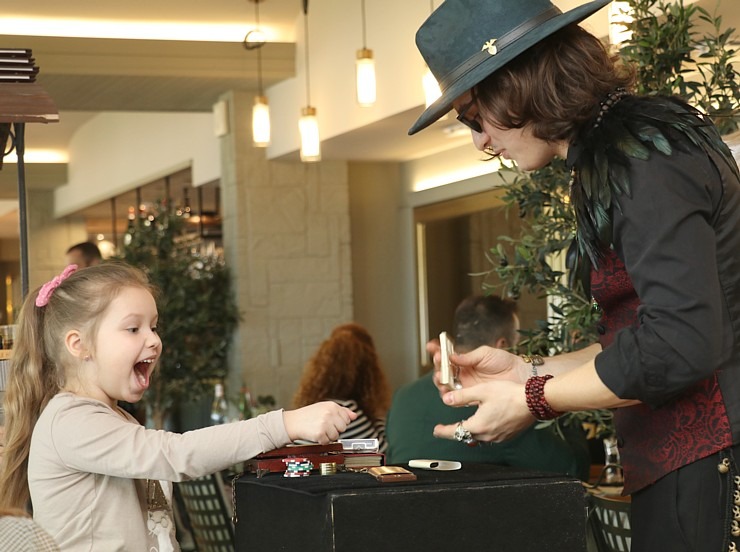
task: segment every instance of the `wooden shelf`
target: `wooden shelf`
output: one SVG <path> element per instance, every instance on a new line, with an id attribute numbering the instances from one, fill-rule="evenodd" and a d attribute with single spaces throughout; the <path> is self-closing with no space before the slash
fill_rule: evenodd
<path id="1" fill-rule="evenodd" d="M 23 122 L 31 122 L 50 123 L 59 121 L 58 109 L 47 92 L 38 83 L 0 83 L 0 122 L 10 123 Z"/>

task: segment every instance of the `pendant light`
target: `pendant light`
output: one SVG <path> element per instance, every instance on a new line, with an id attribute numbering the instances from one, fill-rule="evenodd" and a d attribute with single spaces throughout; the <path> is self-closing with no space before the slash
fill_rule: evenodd
<path id="1" fill-rule="evenodd" d="M 610 4 L 608 17 L 609 23 L 609 40 L 610 44 L 619 49 L 622 43 L 630 39 L 633 33 L 626 26 L 634 20 L 633 11 L 628 1 L 616 0 Z"/>
<path id="2" fill-rule="evenodd" d="M 301 141 L 300 157 L 302 162 L 316 162 L 321 160 L 320 141 L 318 122 L 316 115 L 316 108 L 310 105 L 309 55 L 308 8 L 308 0 L 303 0 L 304 21 L 305 33 L 305 68 L 307 105 L 301 110 L 301 117 L 299 121 L 299 129 Z"/>
<path id="3" fill-rule="evenodd" d="M 441 89 L 436 79 L 429 68 L 427 67 L 422 79 L 422 84 L 425 100 L 425 106 L 428 107 L 441 96 Z"/>
<path id="4" fill-rule="evenodd" d="M 255 28 L 246 34 L 244 41 L 244 47 L 249 50 L 256 50 L 258 75 L 258 92 L 254 99 L 254 104 L 252 110 L 252 129 L 253 145 L 256 147 L 265 147 L 269 146 L 271 139 L 271 134 L 269 104 L 267 98 L 264 94 L 262 75 L 262 48 L 265 44 L 264 34 L 260 28 L 259 13 L 259 3 L 265 0 L 249 0 L 255 4 Z"/>
<path id="5" fill-rule="evenodd" d="M 369 107 L 375 104 L 376 98 L 376 79 L 375 64 L 372 50 L 366 47 L 366 23 L 365 0 L 361 0 L 363 47 L 357 51 L 356 60 L 356 96 L 358 104 L 363 107 Z"/>
<path id="6" fill-rule="evenodd" d="M 424 92 L 425 102 L 425 106 L 428 107 L 441 96 L 440 86 L 428 66 L 425 65 L 426 69 L 422 79 L 422 88 Z M 430 13 L 434 12 L 434 1 L 430 0 Z"/>

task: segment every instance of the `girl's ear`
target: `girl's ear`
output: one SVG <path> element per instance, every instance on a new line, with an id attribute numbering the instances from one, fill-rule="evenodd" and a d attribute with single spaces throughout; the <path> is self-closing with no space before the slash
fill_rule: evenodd
<path id="1" fill-rule="evenodd" d="M 81 359 L 87 355 L 87 351 L 84 345 L 80 332 L 77 330 L 70 330 L 65 336 L 65 345 L 69 353 L 75 357 Z"/>

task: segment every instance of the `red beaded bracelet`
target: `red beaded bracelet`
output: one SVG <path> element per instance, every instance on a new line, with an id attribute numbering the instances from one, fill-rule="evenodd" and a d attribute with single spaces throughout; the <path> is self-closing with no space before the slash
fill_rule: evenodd
<path id="1" fill-rule="evenodd" d="M 544 395 L 544 387 L 546 382 L 554 376 L 548 374 L 543 376 L 535 376 L 528 378 L 525 384 L 525 393 L 527 406 L 535 418 L 542 421 L 554 419 L 563 414 L 554 410 L 548 403 Z"/>

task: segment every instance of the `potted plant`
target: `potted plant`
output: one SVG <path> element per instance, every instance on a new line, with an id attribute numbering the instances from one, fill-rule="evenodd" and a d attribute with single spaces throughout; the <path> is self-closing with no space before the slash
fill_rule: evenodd
<path id="1" fill-rule="evenodd" d="M 157 300 L 159 315 L 158 331 L 163 343 L 163 353 L 149 389 L 144 397 L 144 402 L 150 411 L 153 425 L 162 429 L 166 417 L 182 404 L 213 396 L 213 381 L 223 380 L 227 371 L 227 353 L 232 334 L 239 320 L 236 304 L 231 292 L 230 275 L 221 256 L 214 254 L 201 254 L 199 245 L 200 235 L 186 232 L 186 216 L 170 213 L 163 204 L 154 207 L 144 216 L 133 219 L 125 237 L 121 259 L 144 270 L 152 282 L 161 292 Z"/>

